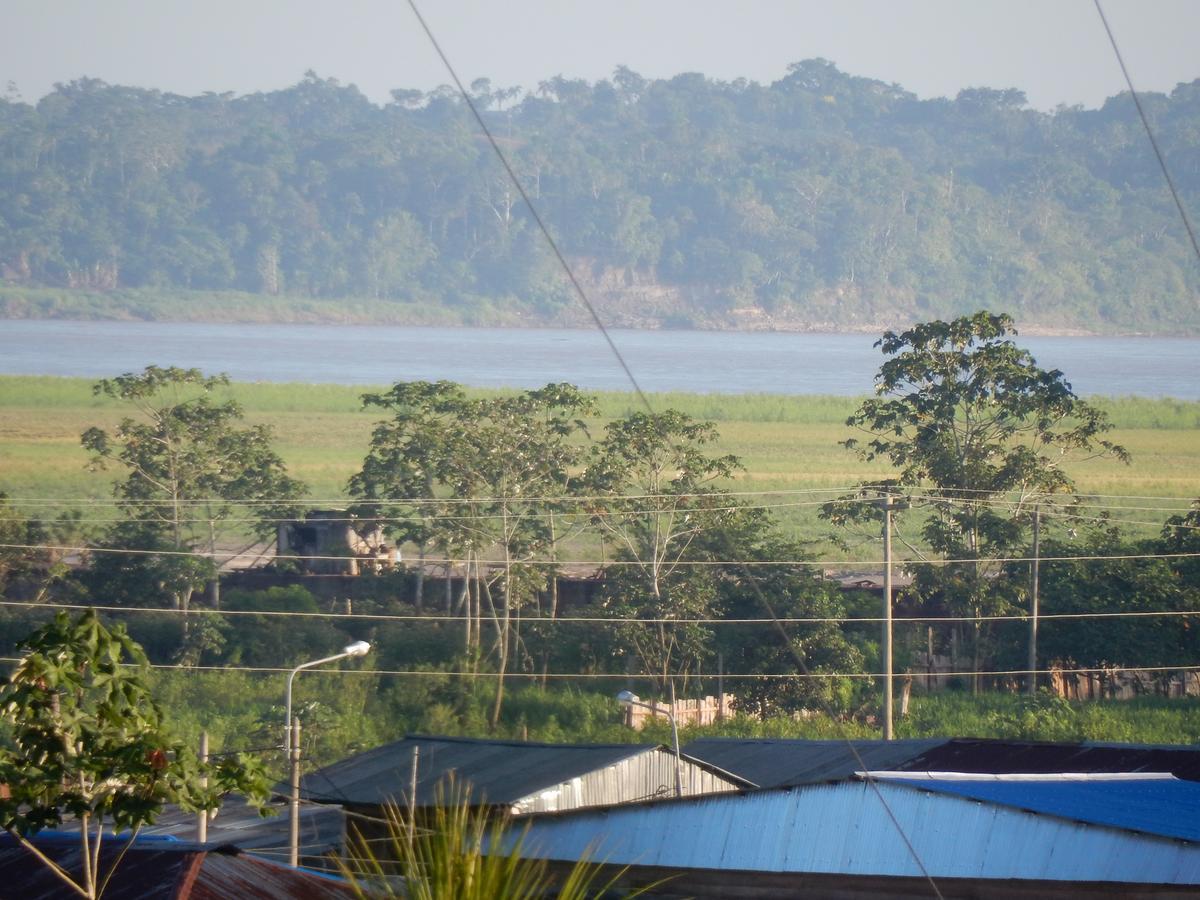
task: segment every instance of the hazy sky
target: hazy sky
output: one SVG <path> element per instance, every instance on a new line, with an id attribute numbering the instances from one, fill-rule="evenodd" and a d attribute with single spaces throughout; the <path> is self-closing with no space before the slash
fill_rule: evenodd
<path id="1" fill-rule="evenodd" d="M 1091 0 L 419 0 L 420 8 L 465 81 L 487 75 L 495 85 L 532 87 L 556 74 L 598 80 L 623 63 L 648 78 L 695 70 L 727 81 L 741 76 L 768 84 L 784 75 L 789 62 L 825 57 L 849 73 L 895 82 L 923 97 L 952 96 L 967 85 L 1024 89 L 1034 107 L 1049 109 L 1060 103 L 1094 106 L 1123 89 L 1122 78 Z M 58 83 L 83 76 L 186 94 L 272 90 L 296 83 L 307 69 L 353 84 L 379 102 L 394 88 L 429 89 L 449 80 L 403 0 L 5 0 L 5 27 L 0 34 L 0 88 L 12 81 L 25 100 L 36 100 Z M 1200 0 L 1103 0 L 1138 89 L 1168 91 L 1177 83 L 1200 78 Z"/>

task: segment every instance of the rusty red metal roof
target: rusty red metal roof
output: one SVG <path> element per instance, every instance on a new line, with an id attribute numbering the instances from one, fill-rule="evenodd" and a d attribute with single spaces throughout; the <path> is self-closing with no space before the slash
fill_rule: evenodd
<path id="1" fill-rule="evenodd" d="M 168 840 L 139 841 L 124 855 L 104 893 L 105 900 L 296 900 L 342 900 L 356 896 L 347 883 L 264 860 L 229 846 L 198 845 Z M 74 895 L 44 863 L 6 834 L 0 841 L 0 893 L 25 900 L 57 900 Z M 77 835 L 34 838 L 39 850 L 68 872 L 79 872 L 80 853 Z M 120 854 L 123 843 L 110 838 L 101 848 L 101 869 L 107 871 Z"/>

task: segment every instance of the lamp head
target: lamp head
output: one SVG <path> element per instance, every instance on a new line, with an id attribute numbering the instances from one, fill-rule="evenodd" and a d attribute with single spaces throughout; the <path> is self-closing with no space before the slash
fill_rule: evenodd
<path id="1" fill-rule="evenodd" d="M 639 696 L 628 690 L 623 690 L 615 696 L 619 703 L 626 705 L 639 702 Z"/>
<path id="2" fill-rule="evenodd" d="M 359 640 L 346 646 L 343 651 L 346 656 L 353 657 L 364 656 L 370 651 L 371 646 L 368 642 Z"/>

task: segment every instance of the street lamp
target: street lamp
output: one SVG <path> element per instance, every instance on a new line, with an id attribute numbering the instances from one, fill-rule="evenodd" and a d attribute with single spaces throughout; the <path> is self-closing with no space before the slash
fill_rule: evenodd
<path id="1" fill-rule="evenodd" d="M 628 690 L 623 690 L 616 695 L 617 701 L 624 707 L 639 706 L 655 712 L 664 712 L 671 724 L 673 750 L 675 758 L 675 770 L 674 774 L 675 786 L 675 795 L 678 799 L 682 795 L 681 758 L 677 724 L 673 709 L 643 702 L 637 695 Z M 674 692 L 672 684 L 672 697 Z"/>
<path id="2" fill-rule="evenodd" d="M 292 722 L 292 707 L 293 683 L 296 675 L 302 670 L 311 668 L 346 658 L 364 656 L 370 651 L 371 647 L 368 642 L 360 640 L 347 645 L 340 653 L 301 664 L 291 670 L 287 680 L 285 700 L 285 747 L 290 765 L 290 780 L 291 792 L 289 816 L 289 863 L 291 867 L 297 867 L 299 858 L 299 811 L 300 789 L 300 743 L 298 722 Z"/>

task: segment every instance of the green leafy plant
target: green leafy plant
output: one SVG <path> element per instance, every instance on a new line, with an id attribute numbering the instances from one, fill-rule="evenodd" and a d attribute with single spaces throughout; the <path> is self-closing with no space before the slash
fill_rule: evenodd
<path id="1" fill-rule="evenodd" d="M 452 782 L 442 789 L 429 820 L 416 824 L 406 810 L 393 803 L 385 807 L 385 834 L 378 851 L 376 842 L 359 834 L 351 841 L 349 854 L 338 866 L 360 898 L 404 897 L 408 900 L 529 900 L 551 896 L 564 900 L 580 900 L 603 897 L 616 886 L 626 869 L 606 878 L 602 865 L 582 859 L 561 875 L 552 872 L 547 860 L 522 857 L 524 834 L 507 815 L 495 816 L 472 804 L 470 793 L 461 783 Z M 645 887 L 622 894 L 628 897 L 638 896 L 650 888 Z"/>
<path id="2" fill-rule="evenodd" d="M 9 790 L 0 800 L 0 826 L 53 871 L 80 897 L 98 898 L 143 825 L 152 823 L 165 804 L 174 803 L 193 811 L 216 809 L 223 794 L 237 789 L 256 802 L 266 799 L 268 785 L 262 769 L 241 758 L 225 758 L 213 765 L 203 764 L 171 735 L 146 683 L 146 657 L 120 624 L 108 630 L 90 609 L 73 621 L 64 611 L 18 644 L 24 655 L 13 674 L 0 682 L 0 718 L 11 730 L 10 745 L 0 748 L 0 780 Z M 81 872 L 68 871 L 41 852 L 31 839 L 40 831 L 72 822 L 79 825 Z M 107 871 L 101 871 L 100 854 L 106 824 L 121 835 L 126 845 Z"/>

